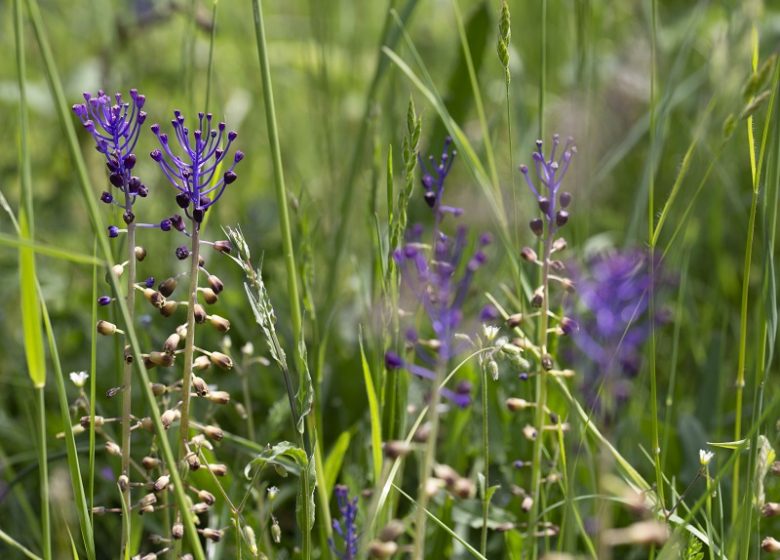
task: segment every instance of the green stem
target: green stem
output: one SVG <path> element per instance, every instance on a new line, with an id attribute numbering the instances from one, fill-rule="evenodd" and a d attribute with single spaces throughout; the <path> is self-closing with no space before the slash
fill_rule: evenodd
<path id="1" fill-rule="evenodd" d="M 44 387 L 40 387 L 36 389 L 38 397 L 38 408 L 39 418 L 38 422 L 39 436 L 38 452 L 40 484 L 41 512 L 41 520 L 43 559 L 50 560 L 52 559 L 49 496 L 48 471 L 47 444 L 45 398 Z"/>
<path id="2" fill-rule="evenodd" d="M 132 394 L 132 364 L 123 358 L 122 391 L 121 436 L 121 473 L 129 482 L 130 472 L 131 444 L 130 431 Z M 133 222 L 127 225 L 127 290 L 126 303 L 132 322 L 134 315 L 136 264 L 135 250 L 136 236 L 136 224 Z M 125 549 L 130 539 L 129 528 L 130 524 L 123 521 L 122 526 L 120 546 L 121 556 L 125 557 Z M 129 484 L 122 489 L 122 500 L 129 511 L 131 507 L 131 489 Z M 126 193 L 126 207 L 129 211 L 130 195 Z M 125 347 L 129 345 L 129 340 L 126 334 L 123 342 Z"/>
<path id="3" fill-rule="evenodd" d="M 545 94 L 547 78 L 547 27 L 548 5 L 547 0 L 542 0 L 542 11 L 540 57 L 540 83 L 538 101 L 539 108 L 538 129 L 538 138 L 544 138 L 544 110 Z"/>
<path id="4" fill-rule="evenodd" d="M 488 380 L 489 378 L 487 370 L 483 367 L 482 392 L 482 402 L 483 406 L 482 415 L 483 460 L 484 464 L 484 483 L 482 499 L 482 524 L 480 546 L 480 553 L 486 557 L 488 528 L 487 526 L 490 503 L 489 493 L 489 476 L 490 458 L 489 443 L 488 390 Z"/>
<path id="5" fill-rule="evenodd" d="M 427 515 L 426 510 L 429 499 L 426 486 L 429 475 L 432 469 L 435 456 L 439 424 L 439 407 L 441 395 L 441 387 L 445 374 L 445 365 L 439 364 L 436 369 L 436 374 L 428 407 L 430 418 L 431 429 L 427 439 L 421 468 L 417 502 L 417 514 L 415 524 L 415 536 L 412 560 L 424 560 L 425 556 L 426 528 Z"/>

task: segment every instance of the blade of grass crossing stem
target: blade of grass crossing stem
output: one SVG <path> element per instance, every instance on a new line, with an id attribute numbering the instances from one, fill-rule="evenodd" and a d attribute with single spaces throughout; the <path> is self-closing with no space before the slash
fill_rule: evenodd
<path id="1" fill-rule="evenodd" d="M 359 340 L 361 355 L 361 360 L 364 380 L 369 407 L 371 434 L 372 456 L 374 483 L 379 483 L 381 477 L 382 461 L 382 455 L 381 444 L 382 440 L 381 431 L 381 415 L 379 409 L 377 397 L 370 369 L 363 346 L 362 331 Z"/>
<path id="2" fill-rule="evenodd" d="M 326 458 L 324 464 L 324 475 L 326 495 L 331 496 L 334 487 L 343 462 L 344 457 L 349 447 L 352 436 L 350 431 L 344 431 L 334 443 L 330 452 Z"/>
<path id="3" fill-rule="evenodd" d="M 55 382 L 61 415 L 63 420 L 64 432 L 67 454 L 67 459 L 71 480 L 71 484 L 74 495 L 74 504 L 80 523 L 81 533 L 87 556 L 91 560 L 96 560 L 96 556 L 93 527 L 82 480 L 77 450 L 71 423 L 69 406 L 67 396 L 65 382 L 55 338 L 49 315 L 45 303 L 42 301 L 42 315 L 49 346 L 49 350 L 55 373 Z"/>
<path id="4" fill-rule="evenodd" d="M 143 359 L 135 328 L 132 323 L 123 293 L 124 287 L 112 270 L 114 260 L 105 232 L 104 225 L 95 200 L 94 192 L 78 142 L 70 113 L 70 107 L 65 97 L 62 84 L 44 26 L 37 0 L 26 0 L 30 19 L 41 53 L 45 73 L 55 104 L 55 108 L 66 138 L 66 142 L 76 173 L 83 200 L 96 236 L 101 254 L 109 271 L 109 280 L 117 297 L 116 301 L 125 330 L 129 340 L 139 381 L 139 387 L 147 404 L 161 454 L 164 462 L 170 474 L 175 498 L 182 513 L 182 520 L 191 551 L 197 560 L 206 560 L 189 506 L 189 500 L 186 495 L 171 447 L 161 421 L 159 407 L 150 386 L 150 380 Z"/>
<path id="5" fill-rule="evenodd" d="M 16 550 L 27 558 L 34 560 L 42 560 L 42 559 L 6 533 L 0 528 L 0 540 L 10 547 Z"/>
<path id="6" fill-rule="evenodd" d="M 52 556 L 50 508 L 49 504 L 48 465 L 45 395 L 46 373 L 45 355 L 41 325 L 41 309 L 38 293 L 34 251 L 28 247 L 19 247 L 19 274 L 22 327 L 26 361 L 28 373 L 37 393 L 38 431 L 37 444 L 39 468 L 40 500 L 41 513 L 40 520 L 43 556 L 45 560 L 50 560 Z M 22 202 L 19 213 L 19 237 L 30 242 L 34 237 L 34 213 L 31 180 L 31 169 L 28 145 L 28 126 L 26 80 L 26 66 L 23 33 L 24 29 L 21 0 L 14 0 L 13 8 L 14 18 L 14 34 L 19 94 L 19 126 L 18 151 L 20 174 L 20 187 Z"/>
<path id="7" fill-rule="evenodd" d="M 426 515 L 454 539 L 459 543 L 475 558 L 482 560 L 488 560 L 479 551 L 472 547 L 469 543 L 432 513 L 426 509 L 425 511 Z M 393 487 L 404 497 L 417 507 L 417 503 L 415 499 L 410 496 L 399 487 L 393 483 Z"/>
<path id="8" fill-rule="evenodd" d="M 103 265 L 103 261 L 92 257 L 68 250 L 44 244 L 38 243 L 30 239 L 19 236 L 15 237 L 7 234 L 0 233 L 0 245 L 15 248 L 25 248 L 29 249 L 34 253 L 53 257 L 61 260 L 68 261 L 78 264 L 91 265 Z"/>

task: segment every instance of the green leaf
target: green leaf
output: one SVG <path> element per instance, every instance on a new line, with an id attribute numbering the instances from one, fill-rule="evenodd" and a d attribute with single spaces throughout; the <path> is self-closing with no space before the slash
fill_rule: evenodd
<path id="1" fill-rule="evenodd" d="M 377 483 L 381 477 L 382 457 L 381 442 L 382 444 L 381 423 L 381 417 L 376 393 L 370 369 L 366 357 L 363 345 L 362 334 L 362 330 L 359 336 L 359 340 L 363 373 L 369 407 L 373 466 L 374 482 Z"/>
<path id="2" fill-rule="evenodd" d="M 523 542 L 523 536 L 520 532 L 512 530 L 504 533 L 506 551 L 509 560 L 522 560 Z"/>
<path id="3" fill-rule="evenodd" d="M 324 475 L 326 494 L 330 496 L 335 485 L 345 454 L 349 447 L 351 440 L 351 431 L 344 431 L 336 441 L 326 459 L 324 465 Z"/>
<path id="4" fill-rule="evenodd" d="M 20 291 L 22 326 L 28 373 L 33 383 L 36 388 L 43 388 L 46 383 L 45 354 L 41 329 L 41 312 L 37 289 L 37 282 L 34 252 L 28 248 L 20 248 L 19 252 L 20 268 Z M 19 215 L 19 220 L 22 238 L 28 238 L 28 227 L 26 214 L 23 210 Z"/>

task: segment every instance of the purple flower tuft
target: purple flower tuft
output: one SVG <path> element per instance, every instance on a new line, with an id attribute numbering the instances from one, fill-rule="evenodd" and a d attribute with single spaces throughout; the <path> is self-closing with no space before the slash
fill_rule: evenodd
<path id="1" fill-rule="evenodd" d="M 356 560 L 358 552 L 358 543 L 359 537 L 357 529 L 358 498 L 356 497 L 350 500 L 348 494 L 348 488 L 344 485 L 337 485 L 334 490 L 337 500 L 339 511 L 341 515 L 341 521 L 333 519 L 332 526 L 334 531 L 340 538 L 343 542 L 343 551 L 339 551 L 334 540 L 330 539 L 329 544 L 332 551 L 340 560 Z"/>

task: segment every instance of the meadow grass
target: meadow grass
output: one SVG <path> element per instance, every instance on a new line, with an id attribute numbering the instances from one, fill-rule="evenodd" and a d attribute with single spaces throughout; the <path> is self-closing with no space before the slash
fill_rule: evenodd
<path id="1" fill-rule="evenodd" d="M 772 557 L 780 552 L 780 461 L 776 460 L 780 406 L 775 349 L 778 322 L 776 244 L 780 189 L 779 8 L 771 2 L 445 0 L 234 2 L 58 2 L 14 0 L 0 7 L 5 60 L 0 103 L 7 125 L 0 135 L 0 268 L 6 301 L 0 310 L 0 434 L 0 556 L 11 558 L 286 558 L 735 559 Z M 104 158 L 71 110 L 85 91 L 128 92 L 132 87 L 145 94 L 147 114 L 130 167 L 149 188 L 139 225 L 132 219 L 115 240 L 105 226 L 122 223 L 124 208 L 96 203 L 110 186 Z M 148 125 L 164 121 L 177 108 L 190 117 L 209 112 L 238 132 L 236 168 L 216 164 L 208 187 L 226 186 L 218 203 L 179 196 L 148 153 L 159 146 Z M 175 212 L 186 213 L 185 239 L 159 225 Z M 172 279 L 169 316 L 150 305 Z"/>

